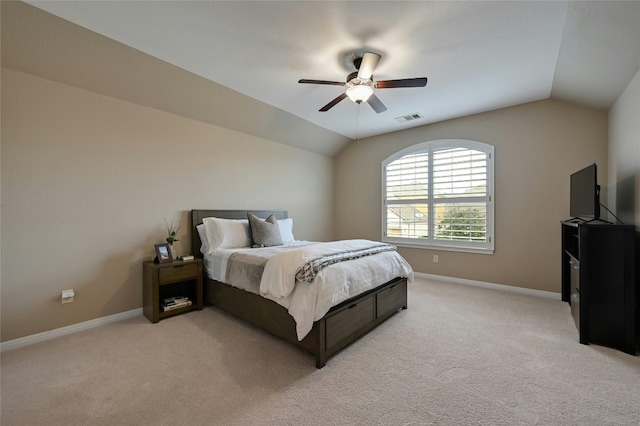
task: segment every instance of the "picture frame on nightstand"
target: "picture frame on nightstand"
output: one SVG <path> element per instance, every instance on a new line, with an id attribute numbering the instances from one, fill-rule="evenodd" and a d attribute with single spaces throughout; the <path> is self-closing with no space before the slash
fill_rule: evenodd
<path id="1" fill-rule="evenodd" d="M 173 260 L 170 249 L 169 244 L 165 243 L 157 244 L 154 245 L 157 258 L 157 263 L 165 263 L 172 262 Z"/>

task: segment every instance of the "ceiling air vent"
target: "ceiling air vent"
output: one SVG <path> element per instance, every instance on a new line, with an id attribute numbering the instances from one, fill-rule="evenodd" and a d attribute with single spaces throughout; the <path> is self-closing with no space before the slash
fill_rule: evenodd
<path id="1" fill-rule="evenodd" d="M 404 123 L 410 121 L 416 120 L 424 118 L 421 114 L 417 113 L 412 113 L 414 114 L 403 115 L 405 116 L 396 117 L 395 120 L 400 123 Z"/>

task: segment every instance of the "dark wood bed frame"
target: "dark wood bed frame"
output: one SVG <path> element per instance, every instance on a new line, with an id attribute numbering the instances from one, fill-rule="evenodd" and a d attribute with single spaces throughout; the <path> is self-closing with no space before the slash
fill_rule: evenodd
<path id="1" fill-rule="evenodd" d="M 387 319 L 399 310 L 407 308 L 407 278 L 399 277 L 332 307 L 324 317 L 314 323 L 313 328 L 302 341 L 298 341 L 295 321 L 289 314 L 285 308 L 270 300 L 238 288 L 210 279 L 205 272 L 203 277 L 205 302 L 223 310 L 295 345 L 314 355 L 317 368 L 322 368 L 326 363 L 328 358 L 350 344 Z M 206 217 L 213 217 L 233 219 L 246 219 L 249 212 L 263 218 L 273 214 L 279 219 L 287 218 L 289 214 L 285 211 L 251 210 L 192 210 L 192 254 L 202 257 L 200 250 L 201 242 L 196 227 Z"/>

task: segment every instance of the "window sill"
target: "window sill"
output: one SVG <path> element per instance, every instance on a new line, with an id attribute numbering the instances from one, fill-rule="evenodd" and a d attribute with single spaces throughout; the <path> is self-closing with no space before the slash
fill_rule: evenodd
<path id="1" fill-rule="evenodd" d="M 494 248 L 477 248 L 465 247 L 442 245 L 435 245 L 413 244 L 405 242 L 400 242 L 388 240 L 384 241 L 388 243 L 397 246 L 397 247 L 422 249 L 431 250 L 445 251 L 458 252 L 479 254 L 490 255 L 494 254 Z"/>

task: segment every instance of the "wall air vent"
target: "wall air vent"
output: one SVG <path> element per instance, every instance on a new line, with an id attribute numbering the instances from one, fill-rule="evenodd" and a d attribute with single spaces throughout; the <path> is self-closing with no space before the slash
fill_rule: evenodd
<path id="1" fill-rule="evenodd" d="M 416 120 L 424 118 L 421 114 L 417 113 L 412 113 L 414 114 L 403 115 L 405 116 L 396 117 L 395 120 L 400 123 L 404 123 L 410 121 Z"/>

